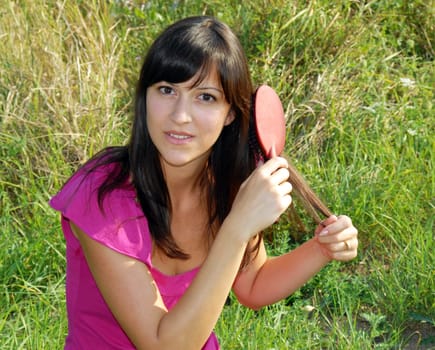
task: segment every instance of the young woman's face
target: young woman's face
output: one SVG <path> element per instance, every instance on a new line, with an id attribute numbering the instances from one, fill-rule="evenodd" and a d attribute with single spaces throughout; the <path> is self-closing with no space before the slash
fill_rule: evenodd
<path id="1" fill-rule="evenodd" d="M 197 86 L 193 86 L 196 76 L 185 82 L 180 83 L 158 82 L 147 88 L 146 104 L 147 108 L 147 124 L 150 136 L 159 153 L 164 166 L 170 166 L 179 167 L 194 163 L 200 166 L 205 162 L 209 155 L 211 148 L 218 138 L 224 126 L 230 124 L 234 118 L 229 104 L 226 100 L 216 71 L 212 70 L 204 80 Z"/>

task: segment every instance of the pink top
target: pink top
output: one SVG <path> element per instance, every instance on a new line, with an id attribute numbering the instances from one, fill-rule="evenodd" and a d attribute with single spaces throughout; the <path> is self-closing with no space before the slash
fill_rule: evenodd
<path id="1" fill-rule="evenodd" d="M 152 243 L 147 221 L 143 214 L 140 205 L 136 202 L 134 188 L 128 185 L 113 191 L 106 196 L 103 202 L 103 211 L 99 209 L 96 190 L 106 177 L 109 169 L 115 165 L 101 167 L 84 178 L 84 170 L 79 170 L 61 190 L 61 191 L 50 200 L 50 205 L 56 210 L 60 211 L 62 215 L 61 223 L 66 241 L 66 298 L 68 318 L 68 334 L 65 345 L 65 349 L 134 349 L 134 345 L 128 338 L 106 304 L 91 274 L 79 242 L 73 234 L 69 225 L 69 220 L 73 221 L 81 230 L 98 242 L 118 252 L 139 260 L 147 266 L 155 280 L 167 308 L 171 309 L 185 292 L 198 272 L 199 268 L 174 276 L 165 275 L 153 267 L 151 261 Z M 213 332 L 202 349 L 209 350 L 220 349 L 216 336 Z"/>

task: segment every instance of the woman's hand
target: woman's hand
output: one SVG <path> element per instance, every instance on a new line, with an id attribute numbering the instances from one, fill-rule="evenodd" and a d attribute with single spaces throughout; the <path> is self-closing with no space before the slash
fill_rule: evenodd
<path id="1" fill-rule="evenodd" d="M 349 261 L 357 256 L 358 240 L 358 231 L 353 225 L 351 220 L 349 217 L 342 215 L 338 216 L 332 215 L 321 223 L 315 230 L 316 239 L 319 244 L 323 254 L 330 259 L 341 261 Z"/>
<path id="2" fill-rule="evenodd" d="M 236 224 L 239 232 L 243 235 L 242 240 L 248 240 L 262 230 L 274 223 L 279 217 L 288 207 L 291 203 L 292 199 L 290 195 L 292 187 L 288 181 L 289 173 L 287 161 L 283 158 L 279 157 L 274 157 L 258 167 L 242 184 L 235 199 L 230 213 L 228 218 L 231 222 Z"/>

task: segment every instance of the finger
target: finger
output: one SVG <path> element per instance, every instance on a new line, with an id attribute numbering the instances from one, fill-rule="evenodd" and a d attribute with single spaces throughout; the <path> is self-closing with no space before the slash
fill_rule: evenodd
<path id="1" fill-rule="evenodd" d="M 341 261 L 348 261 L 356 257 L 358 252 L 357 250 L 358 246 L 358 241 L 356 240 L 351 242 L 349 241 L 347 246 L 344 242 L 341 242 L 336 244 L 326 245 L 320 245 L 323 254 L 329 258 L 334 260 Z M 349 245 L 350 249 L 346 249 Z"/>
<path id="2" fill-rule="evenodd" d="M 331 252 L 335 252 L 350 251 L 356 250 L 358 246 L 358 240 L 355 238 L 351 239 L 350 239 L 332 243 L 326 244 L 323 243 L 323 246 Z"/>
<path id="3" fill-rule="evenodd" d="M 355 258 L 358 254 L 357 255 L 357 250 L 346 250 L 348 251 L 343 251 L 332 253 L 329 254 L 329 257 L 334 260 L 341 261 L 349 261 Z"/>
<path id="4" fill-rule="evenodd" d="M 278 188 L 279 194 L 283 196 L 285 195 L 289 195 L 290 194 L 292 190 L 292 186 L 290 182 L 286 181 L 282 183 L 281 183 Z"/>
<path id="5" fill-rule="evenodd" d="M 352 239 L 354 240 L 342 241 L 343 247 L 341 250 L 334 252 L 331 251 L 330 255 L 333 259 L 341 261 L 347 261 L 352 259 L 356 257 L 358 252 L 357 253 L 358 245 L 358 240 L 356 239 Z"/>
<path id="6" fill-rule="evenodd" d="M 327 226 L 337 221 L 338 219 L 336 215 L 332 215 L 330 216 L 324 220 L 316 227 L 315 232 L 316 235 L 320 234 Z"/>
<path id="7" fill-rule="evenodd" d="M 344 241 L 344 246 L 345 244 L 346 250 L 354 251 L 352 250 L 355 250 L 355 252 L 358 248 L 359 242 L 357 238 L 355 236 L 355 238 Z"/>
<path id="8" fill-rule="evenodd" d="M 268 175 L 270 175 L 276 171 L 280 168 L 288 168 L 288 163 L 286 159 L 281 157 L 275 157 L 270 159 L 266 162 L 260 167 L 258 169 Z"/>
<path id="9" fill-rule="evenodd" d="M 272 180 L 274 184 L 278 185 L 282 183 L 287 181 L 290 175 L 290 174 L 287 168 L 280 168 L 274 172 L 271 176 L 272 176 Z"/>
<path id="10" fill-rule="evenodd" d="M 322 222 L 327 224 L 325 228 L 320 233 L 320 235 L 333 234 L 335 234 L 344 230 L 349 227 L 353 227 L 352 222 L 350 218 L 342 215 L 338 216 L 333 215 L 327 219 Z M 331 222 L 333 216 L 337 219 L 335 221 Z"/>
<path id="11" fill-rule="evenodd" d="M 329 226 L 323 230 L 319 233 L 318 238 L 319 242 L 323 244 L 328 244 L 341 242 L 353 239 L 357 237 L 358 236 L 358 232 L 356 228 L 354 226 L 348 227 L 340 231 L 336 232 L 332 231 L 331 233 L 329 230 Z"/>
<path id="12" fill-rule="evenodd" d="M 282 209 L 281 214 L 289 207 L 292 202 L 292 197 L 288 194 L 286 195 L 284 195 L 282 201 Z"/>

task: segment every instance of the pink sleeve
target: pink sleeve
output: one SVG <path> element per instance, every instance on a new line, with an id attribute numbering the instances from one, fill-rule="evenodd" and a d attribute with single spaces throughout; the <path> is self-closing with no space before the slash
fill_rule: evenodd
<path id="1" fill-rule="evenodd" d="M 86 176 L 84 170 L 79 170 L 55 196 L 49 202 L 52 208 L 61 212 L 64 218 L 71 221 L 93 239 L 118 252 L 148 263 L 150 259 L 151 249 L 151 240 L 147 221 L 135 199 L 135 191 L 130 187 L 116 189 L 105 196 L 100 209 L 98 201 L 97 190 L 106 177 L 109 167 L 105 165 Z"/>

